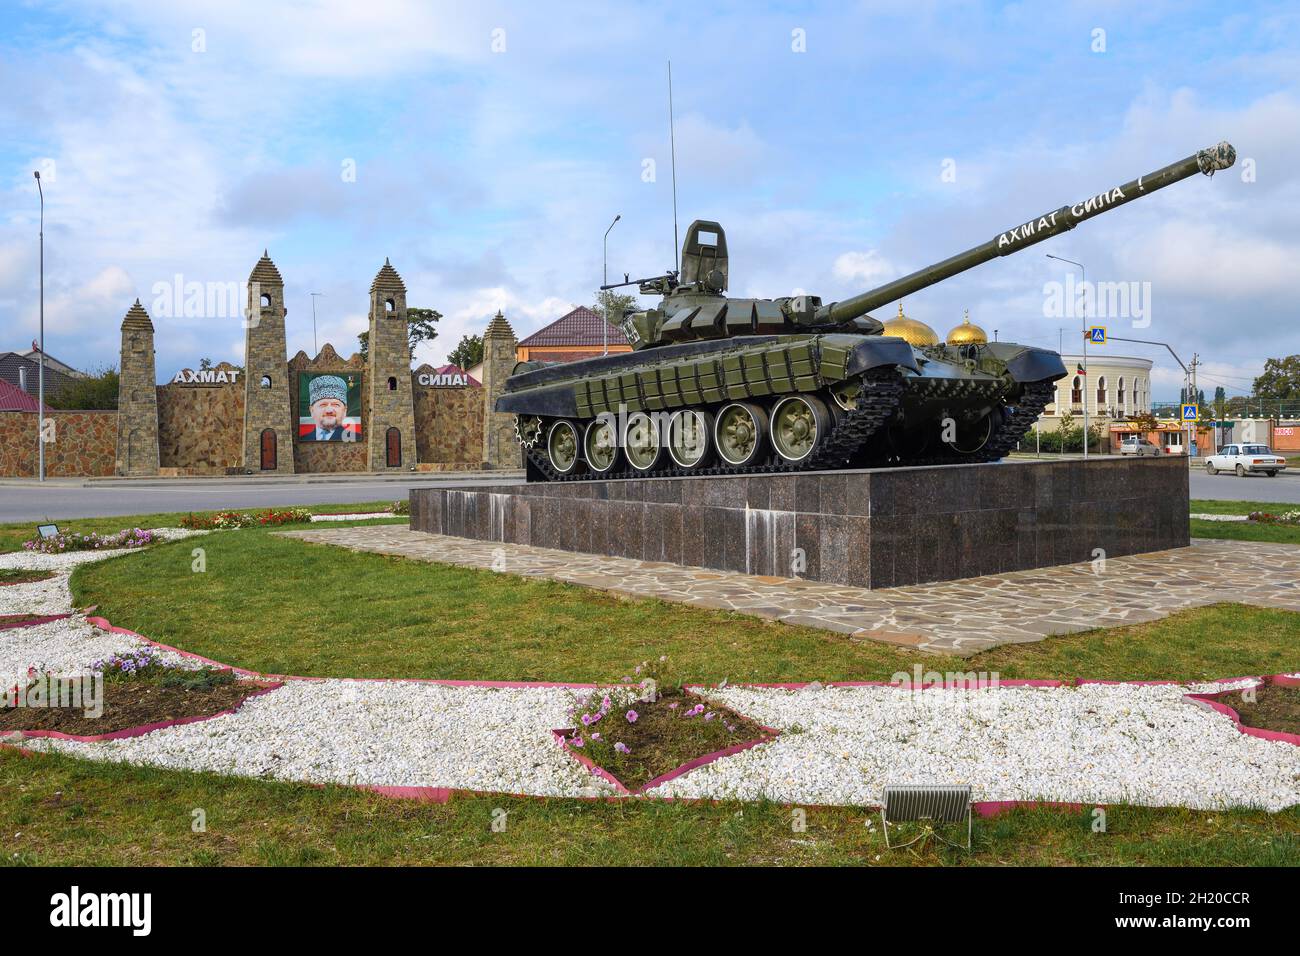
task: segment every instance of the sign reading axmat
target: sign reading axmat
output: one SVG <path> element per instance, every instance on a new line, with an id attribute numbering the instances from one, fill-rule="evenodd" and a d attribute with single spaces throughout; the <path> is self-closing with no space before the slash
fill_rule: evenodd
<path id="1" fill-rule="evenodd" d="M 172 384 L 206 385 L 235 384 L 238 380 L 241 371 L 237 369 L 203 369 L 196 371 L 189 369 L 181 369 L 172 380 Z"/>

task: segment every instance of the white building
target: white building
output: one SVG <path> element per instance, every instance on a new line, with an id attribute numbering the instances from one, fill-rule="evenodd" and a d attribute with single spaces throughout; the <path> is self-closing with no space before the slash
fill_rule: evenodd
<path id="1" fill-rule="evenodd" d="M 1089 423 L 1124 419 L 1130 415 L 1149 411 L 1151 406 L 1150 375 L 1153 363 L 1150 359 L 1094 353 L 1088 354 L 1085 377 L 1077 371 L 1084 360 L 1082 354 L 1065 354 L 1061 356 L 1068 373 L 1066 377 L 1058 381 L 1055 401 L 1049 404 L 1040 420 L 1042 430 L 1054 430 L 1057 426 L 1056 419 L 1062 414 L 1070 414 L 1080 425 L 1086 403 Z"/>

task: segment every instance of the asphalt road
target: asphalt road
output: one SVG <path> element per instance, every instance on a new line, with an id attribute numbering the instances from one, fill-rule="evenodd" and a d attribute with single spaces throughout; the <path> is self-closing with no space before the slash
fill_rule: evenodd
<path id="1" fill-rule="evenodd" d="M 76 518 L 224 509 L 247 509 L 294 505 L 332 504 L 403 499 L 412 486 L 457 487 L 488 484 L 506 484 L 520 481 L 518 476 L 490 475 L 470 475 L 453 477 L 415 477 L 394 481 L 361 476 L 353 479 L 310 480 L 230 479 L 119 481 L 105 482 L 51 481 L 41 485 L 29 481 L 0 483 L 0 522 L 58 521 Z M 1194 467 L 1190 476 L 1190 497 L 1203 499 L 1260 501 L 1300 504 L 1300 473 L 1285 474 L 1271 479 L 1264 476 L 1240 478 L 1229 474 L 1210 476 L 1200 467 Z"/>
<path id="2" fill-rule="evenodd" d="M 1274 478 L 1261 475 L 1239 478 L 1232 474 L 1222 472 L 1215 476 L 1207 475 L 1202 466 L 1193 470 L 1190 476 L 1190 497 L 1194 499 L 1235 500 L 1288 503 L 1300 505 L 1300 474 L 1284 473 Z"/>
<path id="3" fill-rule="evenodd" d="M 519 482 L 520 477 L 474 475 L 465 477 L 400 481 L 359 477 L 353 480 L 332 480 L 325 482 L 291 482 L 212 479 L 192 480 L 177 479 L 143 482 L 71 482 L 47 481 L 43 486 L 34 482 L 0 484 L 0 522 L 45 521 L 196 510 L 247 509 L 295 505 L 334 504 L 374 501 L 389 501 L 407 497 L 410 487 L 456 487 Z"/>

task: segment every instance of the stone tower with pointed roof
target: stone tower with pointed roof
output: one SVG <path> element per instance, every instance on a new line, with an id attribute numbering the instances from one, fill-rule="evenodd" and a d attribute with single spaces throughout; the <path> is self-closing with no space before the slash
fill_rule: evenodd
<path id="1" fill-rule="evenodd" d="M 159 447 L 157 386 L 155 368 L 154 327 L 148 314 L 137 298 L 126 314 L 121 325 L 121 344 L 115 475 L 157 475 L 159 470 Z"/>
<path id="2" fill-rule="evenodd" d="M 291 419 L 290 384 L 288 372 L 283 279 L 266 251 L 251 272 L 248 283 L 248 305 L 245 317 L 245 398 L 243 440 L 243 463 L 245 470 L 255 473 L 290 474 L 294 472 L 294 424 Z"/>
<path id="3" fill-rule="evenodd" d="M 413 470 L 416 464 L 415 426 L 406 291 L 402 278 L 387 259 L 371 284 L 368 340 L 369 420 L 367 443 L 369 468 L 374 471 L 393 469 Z"/>
<path id="4" fill-rule="evenodd" d="M 485 466 L 492 469 L 512 469 L 522 467 L 522 452 L 516 438 L 514 414 L 494 412 L 496 401 L 517 360 L 517 339 L 512 327 L 499 310 L 484 332 L 483 371 L 482 380 L 485 405 L 483 460 Z"/>

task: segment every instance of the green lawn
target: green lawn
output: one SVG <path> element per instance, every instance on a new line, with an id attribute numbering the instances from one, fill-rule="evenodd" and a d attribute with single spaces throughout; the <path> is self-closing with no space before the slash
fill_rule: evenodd
<path id="1" fill-rule="evenodd" d="M 1202 679 L 1300 668 L 1300 614 L 1223 605 L 1180 614 L 1158 622 L 1003 647 L 969 659 L 944 659 L 873 643 L 855 644 L 842 635 L 654 601 L 625 601 L 579 587 L 308 544 L 252 529 L 167 544 L 76 570 L 72 589 L 79 604 L 97 603 L 112 622 L 219 660 L 265 671 L 310 675 L 599 681 L 623 676 L 629 665 L 651 654 L 671 653 L 685 678 L 701 681 L 883 679 L 918 662 L 928 669 L 996 671 L 1008 678 Z M 1203 865 L 1300 865 L 1300 808 L 1278 814 L 1111 807 L 1105 833 L 1092 833 L 1090 814 L 1023 810 L 976 824 L 972 854 L 932 846 L 919 853 L 888 851 L 860 808 L 809 809 L 807 832 L 793 832 L 791 808 L 770 805 L 623 803 L 464 796 L 442 806 L 416 804 L 348 791 L 89 762 L 58 755 L 21 756 L 0 750 L 0 855 L 11 864 L 556 864 Z M 506 833 L 493 833 L 489 824 L 497 807 L 509 811 Z M 195 807 L 207 812 L 207 833 L 189 828 Z M 206 550 L 207 571 L 191 571 L 195 546 Z"/>
<path id="2" fill-rule="evenodd" d="M 71 580 L 78 606 L 95 605 L 115 624 L 214 659 L 260 671 L 304 676 L 593 681 L 617 679 L 646 657 L 668 654 L 689 681 L 883 680 L 918 661 L 917 654 L 874 642 L 856 643 L 837 633 L 655 601 L 628 601 L 572 585 L 316 545 L 249 529 L 157 546 L 122 558 L 81 566 Z M 1202 679 L 1300 666 L 1300 614 L 1223 604 L 1152 623 L 1000 648 L 969 659 L 923 657 L 926 667 L 941 670 L 996 670 L 1008 679 L 1077 676 L 1111 679 Z M 191 552 L 198 545 L 206 551 L 207 571 L 194 573 Z"/>
<path id="3" fill-rule="evenodd" d="M 1115 806 L 1107 808 L 1106 833 L 1092 833 L 1092 814 L 1024 809 L 975 823 L 973 852 L 937 847 L 892 852 L 864 820 L 878 817 L 861 808 L 807 808 L 806 831 L 794 831 L 792 808 L 768 804 L 681 804 L 642 800 L 620 803 L 458 796 L 445 805 L 419 804 L 351 791 L 83 761 L 60 755 L 24 756 L 0 750 L 0 860 L 10 865 L 411 865 L 415 864 L 622 865 L 1300 865 L 1300 812 L 1212 812 Z M 505 832 L 492 832 L 493 812 L 507 810 Z M 196 808 L 205 811 L 206 833 L 191 830 Z"/>
<path id="4" fill-rule="evenodd" d="M 1217 522 L 1200 519 L 1191 519 L 1191 533 L 1193 537 L 1216 539 L 1257 541 L 1300 545 L 1300 526 L 1274 525 L 1243 522 Z M 1276 514 L 1300 509 L 1299 504 L 1241 501 L 1219 501 L 1195 499 L 1190 502 L 1191 513 L 1218 514 L 1248 514 L 1254 511 L 1264 511 Z"/>

